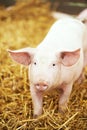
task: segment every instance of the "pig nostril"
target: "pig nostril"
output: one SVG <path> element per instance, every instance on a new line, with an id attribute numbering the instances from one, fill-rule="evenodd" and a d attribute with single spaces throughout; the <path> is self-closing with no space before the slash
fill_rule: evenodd
<path id="1" fill-rule="evenodd" d="M 48 85 L 43 83 L 37 83 L 39 84 L 35 84 L 36 89 L 41 90 L 42 91 L 47 89 L 48 87 Z"/>
<path id="2" fill-rule="evenodd" d="M 45 85 L 43 86 L 44 90 L 48 88 L 48 87 L 49 86 Z"/>
<path id="3" fill-rule="evenodd" d="M 36 86 L 41 86 L 38 84 L 36 84 Z"/>

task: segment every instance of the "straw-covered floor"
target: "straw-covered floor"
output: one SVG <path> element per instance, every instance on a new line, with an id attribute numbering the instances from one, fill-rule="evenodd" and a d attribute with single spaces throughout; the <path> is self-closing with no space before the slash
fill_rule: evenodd
<path id="1" fill-rule="evenodd" d="M 66 113 L 62 114 L 58 113 L 58 96 L 59 98 L 58 92 L 54 91 L 54 93 L 50 94 L 44 96 L 43 111 L 43 115 L 41 116 L 37 119 L 33 119 L 33 112 L 32 101 L 29 89 L 29 81 L 27 75 L 27 68 L 24 67 L 19 65 L 11 60 L 6 50 L 9 48 L 12 49 L 17 49 L 29 46 L 34 47 L 38 44 L 39 44 L 42 39 L 44 38 L 50 27 L 55 20 L 50 16 L 49 4 L 43 4 L 37 0 L 33 1 L 33 2 L 17 4 L 14 7 L 5 9 L 4 8 L 0 8 L 0 130 L 87 130 L 87 81 L 85 77 L 85 79 L 80 86 L 77 82 L 73 87 L 73 91 L 72 91 L 68 105 L 68 110 Z M 85 76 L 86 74 L 86 68 L 85 70 Z"/>

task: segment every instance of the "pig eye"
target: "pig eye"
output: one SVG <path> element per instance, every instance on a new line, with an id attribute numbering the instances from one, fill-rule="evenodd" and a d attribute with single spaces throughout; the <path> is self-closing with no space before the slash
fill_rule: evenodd
<path id="1" fill-rule="evenodd" d="M 34 62 L 34 66 L 35 65 L 38 63 Z"/>
<path id="2" fill-rule="evenodd" d="M 55 66 L 57 64 L 52 64 L 52 66 Z"/>

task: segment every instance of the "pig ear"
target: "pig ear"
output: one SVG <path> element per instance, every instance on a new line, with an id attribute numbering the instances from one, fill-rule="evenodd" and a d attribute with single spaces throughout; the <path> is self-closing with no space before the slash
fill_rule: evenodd
<path id="1" fill-rule="evenodd" d="M 80 56 L 80 49 L 77 50 L 72 52 L 61 52 L 61 56 L 60 54 L 61 59 L 61 63 L 65 66 L 71 66 L 75 64 L 78 60 Z"/>
<path id="2" fill-rule="evenodd" d="M 33 55 L 34 57 L 35 49 L 33 48 L 26 48 L 22 49 L 13 51 L 11 50 L 6 50 L 8 51 L 10 55 L 13 60 L 20 64 L 27 65 L 29 65 L 31 62 Z"/>

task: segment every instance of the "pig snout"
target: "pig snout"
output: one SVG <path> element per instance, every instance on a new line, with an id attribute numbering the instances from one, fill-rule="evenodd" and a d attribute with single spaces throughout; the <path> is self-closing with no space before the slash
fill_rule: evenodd
<path id="1" fill-rule="evenodd" d="M 48 87 L 48 83 L 47 83 L 43 81 L 41 82 L 39 82 L 35 84 L 36 89 L 40 91 L 43 91 L 47 89 Z"/>

